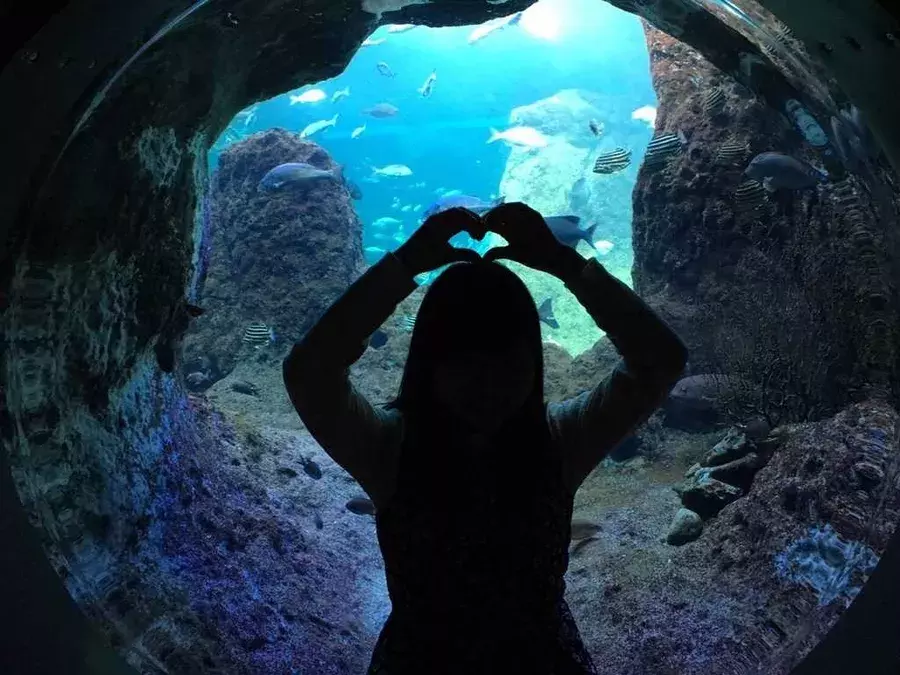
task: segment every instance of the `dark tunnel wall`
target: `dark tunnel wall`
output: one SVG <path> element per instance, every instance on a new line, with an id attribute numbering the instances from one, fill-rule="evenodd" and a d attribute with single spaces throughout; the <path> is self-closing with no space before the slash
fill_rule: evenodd
<path id="1" fill-rule="evenodd" d="M 187 3 L 158 1 L 134 5 L 73 3 L 52 18 L 0 76 L 0 86 L 11 103 L 0 110 L 7 160 L 0 206 L 5 219 L 0 241 L 0 288 L 15 308 L 4 355 L 2 421 L 4 471 L 0 472 L 3 541 L 26 541 L 5 453 L 12 451 L 21 472 L 17 486 L 48 547 L 59 546 L 73 557 L 112 550 L 128 537 L 154 495 L 151 475 L 165 441 L 157 436 L 163 400 L 174 406 L 180 400 L 148 365 L 152 345 L 182 302 L 191 276 L 196 191 L 203 183 L 207 146 L 236 111 L 253 101 L 339 73 L 377 20 L 354 3 L 320 1 L 286 10 L 281 2 L 210 3 L 145 53 L 111 89 L 56 165 L 70 130 L 90 104 L 95 93 L 160 26 L 183 11 Z M 863 54 L 842 48 L 833 26 L 847 18 L 798 11 L 795 2 L 765 2 L 804 38 L 836 44 L 829 58 L 837 77 L 867 114 L 898 168 L 897 98 L 883 99 L 884 90 L 895 91 L 898 71 L 862 62 L 891 54 L 883 17 L 849 22 L 872 35 Z M 85 664 L 82 672 L 115 672 L 117 659 L 97 651 L 98 643 L 77 620 L 75 608 L 56 585 L 58 614 L 33 612 L 34 622 L 14 622 L 23 632 L 3 644 L 4 658 L 36 632 L 58 635 L 60 641 L 39 650 L 68 664 Z M 741 37 L 710 24 L 687 1 L 665 0 L 655 4 L 618 0 L 612 4 L 640 13 L 652 23 L 697 47 L 725 70 L 736 71 L 733 52 Z M 475 23 L 531 4 L 514 0 L 502 5 L 471 2 L 443 2 L 412 6 L 383 20 L 441 25 Z M 32 579 L 33 588 L 49 591 L 52 570 L 38 553 L 35 539 L 30 549 L 17 544 L 17 559 L 4 555 L 4 579 Z M 860 607 L 885 595 L 870 590 L 892 561 L 886 553 L 883 565 L 838 627 L 842 631 Z M 84 598 L 103 598 L 117 582 L 96 570 L 96 578 L 86 572 Z M 25 474 L 48 475 L 64 464 L 81 468 L 47 492 Z M 133 438 L 122 438 L 113 410 L 133 414 Z M 115 327 L 116 344 L 98 351 L 94 339 L 101 327 Z M 761 94 L 776 101 L 792 92 L 780 83 Z M 125 480 L 147 484 L 136 496 L 116 485 Z M 84 507 L 60 524 L 60 517 L 74 499 Z M 64 442 L 76 432 L 91 449 Z M 3 607 L 24 612 L 22 603 L 4 599 Z M 47 313 L 47 308 L 63 302 L 69 311 Z M 33 662 L 32 667 L 8 672 L 48 672 Z M 100 526 L 110 514 L 115 514 L 114 526 Z M 23 567 L 31 567 L 37 575 L 21 577 Z"/>

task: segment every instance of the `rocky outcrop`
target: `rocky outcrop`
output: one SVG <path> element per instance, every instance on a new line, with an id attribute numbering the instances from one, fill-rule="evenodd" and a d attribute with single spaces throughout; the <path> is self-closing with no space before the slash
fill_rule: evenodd
<path id="1" fill-rule="evenodd" d="M 323 148 L 282 129 L 261 132 L 231 146 L 221 154 L 208 197 L 210 245 L 207 268 L 196 299 L 206 311 L 195 321 L 185 339 L 182 368 L 187 379 L 196 373 L 205 376 L 194 390 L 202 390 L 231 371 L 237 358 L 256 358 L 262 355 L 241 341 L 246 327 L 253 322 L 263 322 L 275 331 L 276 343 L 262 349 L 270 350 L 268 361 L 280 366 L 280 358 L 362 271 L 362 225 L 354 210 L 349 193 L 340 181 L 318 182 L 314 186 L 269 193 L 256 190 L 260 179 L 272 168 L 286 162 L 305 162 L 322 169 L 338 172 L 340 168 Z"/>
<path id="2" fill-rule="evenodd" d="M 877 210 L 861 176 L 848 174 L 821 146 L 813 146 L 786 115 L 767 106 L 728 74 L 715 69 L 692 48 L 652 28 L 646 28 L 654 82 L 659 100 L 657 133 L 683 132 L 687 141 L 683 151 L 666 166 L 642 166 L 634 196 L 634 287 L 672 323 L 691 348 L 691 373 L 724 372 L 753 384 L 734 392 L 747 416 L 764 416 L 771 423 L 820 417 L 876 386 L 886 396 L 895 389 L 897 297 L 888 256 L 875 250 L 887 242 L 884 225 L 892 216 Z M 828 164 L 833 181 L 817 190 L 783 192 L 766 203 L 759 214 L 748 214 L 738 206 L 734 192 L 744 179 L 741 172 L 753 155 L 774 149 L 817 164 Z M 704 97 L 717 90 L 726 97 L 721 111 L 707 111 Z M 718 152 L 727 142 L 743 148 L 733 162 L 724 161 Z"/>

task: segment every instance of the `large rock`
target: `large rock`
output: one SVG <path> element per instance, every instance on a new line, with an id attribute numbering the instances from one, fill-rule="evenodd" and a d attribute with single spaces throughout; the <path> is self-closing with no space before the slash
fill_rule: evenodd
<path id="1" fill-rule="evenodd" d="M 701 470 L 695 473 L 681 485 L 674 488 L 686 508 L 696 513 L 705 520 L 717 515 L 724 507 L 744 495 L 741 489 L 718 480 L 709 476 L 707 472 Z"/>
<path id="2" fill-rule="evenodd" d="M 269 362 L 280 367 L 281 357 L 362 271 L 361 226 L 347 189 L 338 181 L 321 182 L 306 188 L 284 188 L 277 193 L 259 192 L 256 186 L 269 169 L 286 162 L 305 162 L 322 169 L 338 171 L 339 167 L 323 148 L 279 128 L 256 134 L 231 146 L 221 154 L 209 197 L 211 255 L 198 300 L 206 311 L 185 338 L 184 371 L 188 377 L 195 373 L 209 374 L 200 389 L 231 372 L 238 356 L 258 356 L 242 342 L 244 329 L 252 322 L 262 322 L 273 328 L 278 338 L 274 346 L 263 348 L 275 352 Z"/>
<path id="3" fill-rule="evenodd" d="M 695 540 L 702 534 L 703 526 L 703 522 L 700 516 L 695 512 L 685 508 L 682 508 L 677 511 L 666 537 L 666 543 L 675 546 L 679 546 Z"/>

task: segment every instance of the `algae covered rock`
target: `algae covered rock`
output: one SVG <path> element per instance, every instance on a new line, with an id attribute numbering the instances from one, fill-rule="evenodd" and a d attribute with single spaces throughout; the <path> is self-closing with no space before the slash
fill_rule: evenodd
<path id="1" fill-rule="evenodd" d="M 666 542 L 671 545 L 678 546 L 688 543 L 695 540 L 701 535 L 703 528 L 703 522 L 700 516 L 695 512 L 685 508 L 682 508 L 677 511 L 666 537 Z"/>

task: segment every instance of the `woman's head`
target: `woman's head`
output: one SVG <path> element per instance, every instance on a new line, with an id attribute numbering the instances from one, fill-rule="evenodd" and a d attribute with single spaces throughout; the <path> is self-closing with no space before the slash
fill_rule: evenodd
<path id="1" fill-rule="evenodd" d="M 543 364 L 539 317 L 534 301 L 522 281 L 507 268 L 495 262 L 456 263 L 437 278 L 426 293 L 418 313 L 399 395 L 391 405 L 405 411 L 444 414 L 477 431 L 492 432 L 519 412 L 538 413 L 543 410 Z"/>

